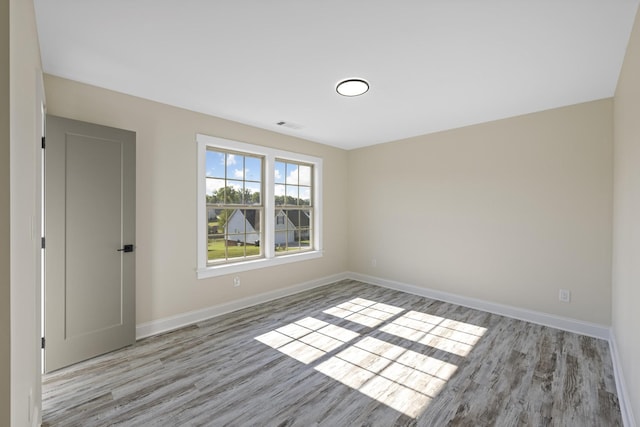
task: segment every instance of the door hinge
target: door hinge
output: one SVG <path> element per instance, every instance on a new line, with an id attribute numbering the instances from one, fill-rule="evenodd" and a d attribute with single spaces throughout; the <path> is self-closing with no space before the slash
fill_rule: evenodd
<path id="1" fill-rule="evenodd" d="M 41 141 L 42 150 L 43 149 L 45 149 L 46 142 L 44 141 L 46 140 L 45 136 L 42 136 Z"/>
<path id="2" fill-rule="evenodd" d="M 42 337 L 41 340 L 41 348 L 44 349 L 45 349 L 45 337 Z"/>
<path id="3" fill-rule="evenodd" d="M 45 237 L 42 237 L 41 240 L 41 248 L 44 249 L 45 249 L 46 245 L 46 241 Z"/>

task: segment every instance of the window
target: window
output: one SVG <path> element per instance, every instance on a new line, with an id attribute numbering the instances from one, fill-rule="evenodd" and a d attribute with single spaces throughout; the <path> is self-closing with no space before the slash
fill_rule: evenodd
<path id="1" fill-rule="evenodd" d="M 321 242 L 321 190 L 322 160 L 315 157 L 203 135 L 197 135 L 198 157 L 198 277 L 203 278 L 320 257 L 322 253 Z"/>
<path id="2" fill-rule="evenodd" d="M 261 157 L 221 150 L 216 148 L 208 147 L 206 153 L 206 166 L 205 171 L 207 223 L 207 263 L 224 262 L 253 257 L 259 257 L 261 253 L 259 243 L 262 239 L 262 220 L 264 211 L 262 202 L 263 186 L 262 172 L 263 168 L 263 158 Z"/>
<path id="3" fill-rule="evenodd" d="M 280 255 L 295 251 L 302 251 L 312 249 L 312 214 L 313 210 L 312 195 L 313 186 L 312 185 L 313 165 L 277 159 L 276 158 L 274 175 L 275 189 L 276 224 L 275 235 L 276 255 Z"/>

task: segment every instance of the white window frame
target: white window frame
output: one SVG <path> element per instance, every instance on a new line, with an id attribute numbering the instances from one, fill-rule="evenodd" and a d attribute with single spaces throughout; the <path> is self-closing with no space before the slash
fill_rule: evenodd
<path id="1" fill-rule="evenodd" d="M 322 158 L 261 146 L 231 140 L 202 134 L 196 134 L 197 152 L 197 278 L 201 279 L 231 274 L 295 262 L 321 258 L 323 253 L 322 244 Z M 206 155 L 207 147 L 261 156 L 264 158 L 264 192 L 263 196 L 264 216 L 264 243 L 260 242 L 263 249 L 263 257 L 256 259 L 245 260 L 241 259 L 236 262 L 214 265 L 208 265 L 207 254 L 207 223 L 206 200 Z M 275 218 L 274 175 L 276 159 L 289 160 L 295 162 L 309 163 L 313 165 L 313 181 L 314 187 L 312 193 L 313 248 L 311 250 L 284 255 L 275 256 Z"/>

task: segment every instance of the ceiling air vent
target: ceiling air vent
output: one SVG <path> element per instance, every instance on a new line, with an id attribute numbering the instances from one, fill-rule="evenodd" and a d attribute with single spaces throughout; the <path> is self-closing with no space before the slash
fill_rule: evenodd
<path id="1" fill-rule="evenodd" d="M 281 122 L 277 122 L 276 125 L 287 128 L 296 130 L 301 129 L 302 129 L 302 126 L 298 124 L 291 122 L 279 121 Z"/>

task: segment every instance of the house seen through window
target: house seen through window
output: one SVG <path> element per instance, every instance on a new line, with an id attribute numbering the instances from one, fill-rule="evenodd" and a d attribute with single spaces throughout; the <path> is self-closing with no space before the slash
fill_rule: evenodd
<path id="1" fill-rule="evenodd" d="M 263 190 L 263 158 L 239 153 L 208 149 L 206 155 L 206 191 L 207 213 L 207 242 L 208 260 L 212 262 L 262 256 L 259 243 L 262 238 L 262 228 L 261 224 L 264 208 L 262 200 Z"/>
<path id="2" fill-rule="evenodd" d="M 307 250 L 312 247 L 312 214 L 313 210 L 312 197 L 312 186 L 313 166 L 301 163 L 281 160 L 276 160 L 275 164 L 274 181 L 275 185 L 274 194 L 276 225 L 275 223 L 275 234 L 276 256 L 282 252 Z"/>
<path id="3" fill-rule="evenodd" d="M 274 158 L 269 170 L 273 172 L 270 191 L 265 191 L 266 160 L 264 156 L 208 146 L 206 150 L 205 171 L 206 204 L 207 264 L 211 265 L 263 258 L 267 255 L 277 256 L 313 250 L 313 206 L 313 164 Z M 274 216 L 265 215 L 265 209 L 270 209 Z M 273 250 L 265 250 L 269 240 Z M 268 234 L 266 226 L 271 228 Z"/>

